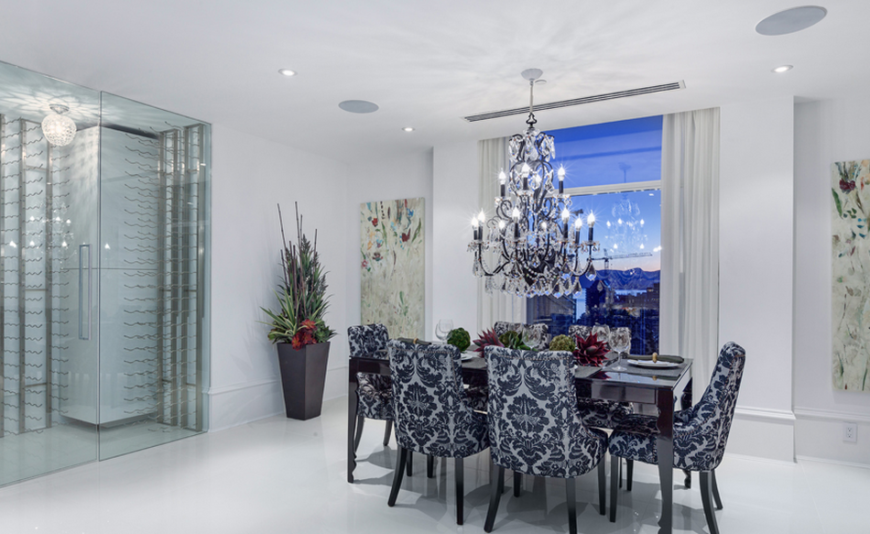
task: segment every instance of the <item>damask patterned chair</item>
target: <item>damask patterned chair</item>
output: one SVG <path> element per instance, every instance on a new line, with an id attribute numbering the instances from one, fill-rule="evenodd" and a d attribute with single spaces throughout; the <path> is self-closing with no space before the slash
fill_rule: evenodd
<path id="1" fill-rule="evenodd" d="M 721 349 L 711 380 L 700 402 L 691 408 L 674 413 L 674 468 L 700 472 L 700 488 L 704 511 L 711 534 L 719 534 L 710 494 L 716 501 L 717 507 L 721 509 L 721 501 L 718 497 L 718 488 L 714 489 L 715 471 L 723 457 L 735 409 L 745 363 L 745 350 L 734 342 L 728 342 Z M 656 422 L 655 417 L 632 415 L 611 434 L 609 447 L 614 468 L 618 457 L 654 464 L 658 462 L 656 446 Z M 612 485 L 610 521 L 615 522 L 617 498 Z"/>
<path id="2" fill-rule="evenodd" d="M 566 479 L 566 487 L 570 534 L 576 534 L 576 504 L 574 479 L 598 467 L 599 495 L 602 516 L 605 508 L 605 474 L 603 460 L 607 447 L 607 435 L 602 431 L 588 428 L 582 421 L 577 406 L 574 370 L 575 362 L 572 353 L 551 351 L 529 352 L 489 346 L 485 350 L 489 384 L 488 418 L 492 460 L 490 489 L 491 497 L 484 529 L 487 533 L 492 531 L 504 482 L 504 469 L 514 470 L 514 493 L 518 493 L 522 474 Z"/>
<path id="3" fill-rule="evenodd" d="M 585 338 L 589 336 L 591 332 L 592 327 L 584 325 L 570 325 L 568 331 L 568 336 L 580 336 Z"/>
<path id="4" fill-rule="evenodd" d="M 394 507 L 401 484 L 407 460 L 413 451 L 433 457 L 455 458 L 455 471 L 457 524 L 463 524 L 464 484 L 464 458 L 479 453 L 489 446 L 486 415 L 476 412 L 470 407 L 463 384 L 460 351 L 452 345 L 416 345 L 393 339 L 388 345 L 392 382 L 394 417 L 398 447 L 397 464 L 388 504 Z"/>
<path id="5" fill-rule="evenodd" d="M 600 428 L 613 429 L 632 413 L 630 403 L 620 403 L 584 397 L 578 397 L 578 403 L 584 423 L 588 426 Z M 569 335 L 587 337 L 595 331 L 592 327 L 581 325 L 571 325 L 569 329 Z M 595 325 L 599 332 L 604 332 L 602 325 Z"/>
<path id="6" fill-rule="evenodd" d="M 359 444 L 364 424 L 366 418 L 386 421 L 386 426 L 383 445 L 388 445 L 392 427 L 393 417 L 391 377 L 368 373 L 357 373 L 358 387 L 357 392 L 359 404 L 355 441 L 355 451 Z M 348 328 L 348 336 L 350 351 L 350 357 L 375 357 L 387 359 L 387 344 L 389 340 L 387 328 L 381 324 L 353 326 Z"/>
<path id="7" fill-rule="evenodd" d="M 509 331 L 515 331 L 522 334 L 524 325 L 521 323 L 512 323 L 504 321 L 497 321 L 494 325 L 493 329 L 498 337 Z"/>

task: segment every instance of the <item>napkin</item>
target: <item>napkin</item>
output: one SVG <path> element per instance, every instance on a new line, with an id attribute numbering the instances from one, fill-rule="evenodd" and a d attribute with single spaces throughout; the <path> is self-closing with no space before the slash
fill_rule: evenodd
<path id="1" fill-rule="evenodd" d="M 683 357 L 678 356 L 658 355 L 656 360 L 660 361 L 679 364 L 685 361 Z M 628 359 L 634 360 L 647 361 L 652 361 L 652 355 L 629 355 Z"/>

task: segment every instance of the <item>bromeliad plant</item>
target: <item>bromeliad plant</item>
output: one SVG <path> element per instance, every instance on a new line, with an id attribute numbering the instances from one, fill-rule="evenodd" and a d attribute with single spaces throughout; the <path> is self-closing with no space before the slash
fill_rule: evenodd
<path id="1" fill-rule="evenodd" d="M 587 366 L 602 366 L 606 361 L 606 354 L 609 352 L 610 348 L 607 342 L 603 340 L 599 340 L 596 334 L 591 334 L 585 338 L 579 335 L 575 336 L 576 342 L 576 348 L 573 353 L 578 365 Z"/>
<path id="2" fill-rule="evenodd" d="M 278 208 L 284 246 L 281 255 L 283 278 L 280 292 L 276 291 L 280 307 L 278 312 L 262 308 L 272 321 L 264 323 L 272 326 L 268 338 L 274 343 L 291 343 L 294 349 L 300 349 L 310 344 L 326 342 L 337 334 L 324 323 L 324 316 L 329 304 L 327 294 L 326 273 L 321 266 L 316 248 L 317 240 L 317 231 L 313 243 L 302 233 L 302 218 L 298 213 L 298 203 L 296 207 L 297 231 L 297 244 L 288 242 L 285 236 L 280 206 Z"/>

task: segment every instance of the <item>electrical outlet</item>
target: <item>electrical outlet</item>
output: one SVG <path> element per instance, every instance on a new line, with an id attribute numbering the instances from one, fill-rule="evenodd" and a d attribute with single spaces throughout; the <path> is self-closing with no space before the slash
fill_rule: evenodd
<path id="1" fill-rule="evenodd" d="M 857 424 L 853 423 L 845 422 L 843 426 L 843 441 L 846 442 L 857 443 Z"/>

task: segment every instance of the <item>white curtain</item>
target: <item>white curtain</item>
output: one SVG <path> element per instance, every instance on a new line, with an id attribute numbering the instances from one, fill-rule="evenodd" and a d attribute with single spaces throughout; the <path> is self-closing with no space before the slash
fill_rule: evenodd
<path id="1" fill-rule="evenodd" d="M 507 173 L 508 167 L 507 138 L 496 138 L 478 142 L 479 167 L 478 187 L 479 195 L 479 204 L 485 212 L 488 220 L 495 216 L 494 199 L 499 193 L 498 173 L 503 170 Z M 484 278 L 478 279 L 477 300 L 478 332 L 492 328 L 496 321 L 504 321 L 525 323 L 526 313 L 526 303 L 524 298 L 514 296 L 498 291 L 487 294 L 484 288 Z M 494 266 L 496 261 L 496 255 L 491 252 L 486 252 L 483 257 L 488 267 Z"/>
<path id="2" fill-rule="evenodd" d="M 662 153 L 662 257 L 660 308 L 660 353 L 675 354 L 694 359 L 692 371 L 694 401 L 699 401 L 710 379 L 718 354 L 719 231 L 719 108 L 664 115 Z"/>

